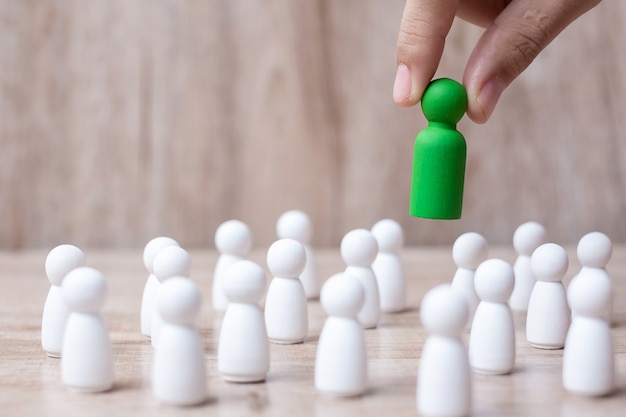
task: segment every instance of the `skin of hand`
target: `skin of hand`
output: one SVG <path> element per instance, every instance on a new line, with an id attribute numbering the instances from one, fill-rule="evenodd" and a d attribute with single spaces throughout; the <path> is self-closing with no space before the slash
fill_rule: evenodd
<path id="1" fill-rule="evenodd" d="M 486 28 L 471 54 L 463 76 L 463 83 L 467 90 L 469 100 L 467 114 L 475 123 L 485 123 L 491 115 L 502 92 L 564 28 L 600 2 L 599 0 L 407 0 L 401 22 L 397 46 L 397 71 L 393 89 L 393 100 L 400 106 L 409 107 L 418 103 L 425 89 L 435 73 L 442 55 L 446 37 L 456 16 L 470 22 Z"/>

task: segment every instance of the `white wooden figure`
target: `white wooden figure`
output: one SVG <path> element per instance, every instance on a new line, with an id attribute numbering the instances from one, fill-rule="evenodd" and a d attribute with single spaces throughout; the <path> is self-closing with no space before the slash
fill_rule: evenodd
<path id="1" fill-rule="evenodd" d="M 463 296 L 457 291 L 452 289 L 450 284 L 441 284 L 428 291 L 421 303 L 420 314 L 422 324 L 429 335 L 423 347 L 419 364 L 417 380 L 417 408 L 420 415 L 427 416 L 458 417 L 466 416 L 470 413 L 471 403 L 471 375 L 467 350 L 459 336 L 466 324 L 469 314 L 468 306 Z"/>
<path id="2" fill-rule="evenodd" d="M 605 306 L 610 301 L 612 294 L 612 287 L 603 280 L 596 281 L 592 279 L 576 279 L 570 283 L 567 292 L 568 300 L 574 314 L 567 336 L 564 349 L 562 375 L 564 388 L 571 393 L 586 396 L 603 396 L 612 393 L 615 388 L 615 362 L 614 343 L 609 325 L 604 316 L 606 311 Z"/>
<path id="3" fill-rule="evenodd" d="M 49 252 L 45 262 L 45 269 L 48 280 L 51 284 L 44 307 L 42 316 L 41 333 L 41 339 L 42 347 L 49 357 L 57 358 L 61 356 L 63 336 L 67 320 L 69 316 L 69 310 L 66 304 L 63 300 L 61 288 L 64 277 L 72 270 L 85 265 L 85 256 L 82 250 L 77 247 L 72 245 L 65 244 L 56 247 Z"/>
<path id="4" fill-rule="evenodd" d="M 241 260 L 234 263 L 224 272 L 223 291 L 229 302 L 221 325 L 217 353 L 218 370 L 223 376 L 224 380 L 231 382 L 259 382 L 265 380 L 270 367 L 270 356 L 269 343 L 263 313 L 258 303 L 265 293 L 266 283 L 265 271 L 257 264 L 248 260 Z"/>
<path id="5" fill-rule="evenodd" d="M 252 234 L 247 224 L 239 220 L 228 220 L 220 225 L 215 232 L 214 241 L 216 248 L 220 255 L 215 266 L 212 281 L 212 306 L 214 311 L 222 313 L 226 310 L 228 302 L 222 290 L 223 272 L 233 263 L 239 260 L 244 259 L 249 255 L 252 245 Z"/>
<path id="6" fill-rule="evenodd" d="M 471 326 L 476 309 L 480 301 L 476 292 L 474 284 L 474 276 L 476 268 L 488 258 L 488 242 L 481 234 L 473 232 L 468 232 L 461 235 L 456 239 L 452 249 L 452 256 L 457 268 L 451 284 L 452 288 L 460 293 L 466 301 L 469 309 L 468 326 Z"/>
<path id="7" fill-rule="evenodd" d="M 202 302 L 201 294 L 195 283 L 185 277 L 176 276 L 169 279 L 161 284 L 161 289 L 158 294 L 156 306 L 163 321 L 160 333 L 159 347 L 154 352 L 152 367 L 152 391 L 155 398 L 162 403 L 177 406 L 184 406 L 200 404 L 206 400 L 207 394 L 207 387 L 206 368 L 204 362 L 204 351 L 201 339 L 196 329 L 195 324 Z"/>
<path id="8" fill-rule="evenodd" d="M 371 267 L 378 253 L 378 245 L 373 235 L 369 230 L 363 229 L 356 229 L 349 232 L 343 237 L 340 248 L 342 258 L 347 265 L 345 272 L 357 278 L 363 287 L 365 292 L 365 299 L 362 307 L 358 315 L 359 320 L 365 329 L 376 328 L 380 319 L 380 298 L 378 286 L 375 275 Z"/>
<path id="9" fill-rule="evenodd" d="M 378 253 L 372 265 L 372 269 L 375 274 L 378 286 L 380 299 L 380 307 L 382 312 L 393 313 L 399 312 L 405 309 L 406 305 L 406 291 L 405 274 L 400 255 L 403 245 L 404 238 L 402 229 L 399 223 L 391 219 L 384 219 L 379 221 L 372 227 L 371 231 L 377 242 L 378 246 Z"/>
<path id="10" fill-rule="evenodd" d="M 515 329 L 512 314 L 507 301 L 513 289 L 514 283 L 514 272 L 510 264 L 500 259 L 489 259 L 480 264 L 476 271 L 474 280 L 477 294 L 481 300 L 474 316 L 469 342 L 469 357 L 470 365 L 475 372 L 485 374 L 500 375 L 510 373 L 515 363 Z"/>
<path id="11" fill-rule="evenodd" d="M 603 307 L 604 311 L 602 316 L 611 326 L 613 313 L 613 284 L 611 278 L 606 269 L 606 267 L 612 255 L 612 242 L 608 236 L 600 232 L 592 232 L 583 236 L 579 241 L 577 248 L 577 257 L 582 267 L 578 274 L 573 278 L 572 282 L 579 279 L 590 279 L 596 281 L 604 281 L 597 284 L 601 286 L 609 286 L 611 294 L 608 301 Z M 572 316 L 576 313 L 572 312 Z"/>
<path id="12" fill-rule="evenodd" d="M 315 368 L 315 387 L 323 396 L 338 397 L 345 397 L 361 395 L 365 391 L 367 384 L 367 356 L 364 330 L 356 317 L 366 297 L 362 286 L 356 278 L 344 273 L 338 273 L 329 278 L 322 287 L 320 300 L 323 308 L 328 316 L 321 331 L 316 353 Z"/>
<path id="13" fill-rule="evenodd" d="M 306 253 L 302 244 L 292 239 L 279 239 L 270 246 L 267 255 L 267 261 L 268 267 L 273 277 L 268 290 L 265 305 L 265 321 L 268 337 L 271 342 L 281 344 L 289 344 L 302 343 L 306 338 L 308 331 L 308 319 L 307 300 L 303 285 L 299 278 L 306 263 Z"/>
<path id="14" fill-rule="evenodd" d="M 529 302 L 526 323 L 526 337 L 531 346 L 542 349 L 559 349 L 563 348 L 570 322 L 570 313 L 565 290 L 562 280 L 567 271 L 569 262 L 568 257 L 564 249 L 555 243 L 547 243 L 538 247 L 531 256 L 531 268 L 536 280 Z"/>
<path id="15" fill-rule="evenodd" d="M 513 238 L 513 245 L 518 255 L 514 264 L 515 284 L 513 292 L 509 300 L 509 304 L 512 310 L 517 312 L 526 313 L 528 309 L 528 305 L 531 293 L 536 281 L 530 266 L 530 258 L 535 249 L 545 242 L 546 238 L 546 229 L 539 223 L 531 221 L 521 224 L 515 231 Z"/>
<path id="16" fill-rule="evenodd" d="M 156 292 L 158 298 L 161 291 L 162 285 L 165 281 L 175 276 L 190 277 L 191 265 L 191 258 L 187 251 L 178 246 L 167 246 L 159 251 L 154 258 L 153 267 L 154 274 L 159 282 Z M 151 343 L 154 348 L 158 347 L 160 340 L 160 331 L 163 321 L 157 308 L 154 308 L 151 320 Z"/>
<path id="17" fill-rule="evenodd" d="M 291 210 L 282 214 L 277 222 L 276 231 L 278 239 L 290 238 L 300 242 L 303 246 L 306 252 L 307 259 L 304 270 L 299 277 L 303 284 L 308 299 L 314 299 L 319 297 L 320 285 L 318 276 L 315 256 L 311 246 L 311 241 L 313 233 L 313 228 L 311 219 L 305 212 L 298 210 Z"/>
<path id="18" fill-rule="evenodd" d="M 156 300 L 156 295 L 159 282 L 153 271 L 153 266 L 154 258 L 160 250 L 168 246 L 180 246 L 174 239 L 167 237 L 156 237 L 148 242 L 144 248 L 143 257 L 144 264 L 149 274 L 148 278 L 145 284 L 142 298 L 140 322 L 142 334 L 148 337 L 151 335 L 151 319 L 154 312 Z"/>
<path id="19" fill-rule="evenodd" d="M 115 374 L 114 367 L 113 351 L 109 335 L 99 311 L 105 302 L 107 289 L 105 279 L 99 271 L 89 267 L 80 267 L 69 272 L 64 279 L 62 286 L 62 292 L 63 298 L 71 312 L 67 322 L 66 330 L 63 339 L 63 355 L 61 359 L 62 382 L 72 390 L 80 392 L 100 392 L 109 390 L 113 387 Z"/>

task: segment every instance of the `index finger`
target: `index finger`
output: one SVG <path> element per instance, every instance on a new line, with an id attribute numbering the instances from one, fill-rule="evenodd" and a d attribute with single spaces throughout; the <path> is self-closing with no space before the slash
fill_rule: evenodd
<path id="1" fill-rule="evenodd" d="M 394 101 L 401 106 L 413 106 L 420 100 L 424 90 L 435 74 L 443 52 L 446 37 L 453 22 L 459 2 L 459 0 L 407 0 L 400 25 L 400 30 L 397 43 L 397 59 L 398 69 L 394 85 L 393 94 Z"/>

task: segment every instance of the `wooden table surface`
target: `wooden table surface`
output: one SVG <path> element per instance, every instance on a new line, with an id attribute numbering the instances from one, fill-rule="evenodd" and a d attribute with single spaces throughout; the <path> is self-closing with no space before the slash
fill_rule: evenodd
<path id="1" fill-rule="evenodd" d="M 150 389 L 150 368 L 152 349 L 148 340 L 140 334 L 139 317 L 142 291 L 147 275 L 142 264 L 141 251 L 86 251 L 88 264 L 101 270 L 107 278 L 109 291 L 103 314 L 112 338 L 116 363 L 116 383 L 113 391 L 97 394 L 79 394 L 68 391 L 60 381 L 60 360 L 48 358 L 42 350 L 40 343 L 41 314 L 49 285 L 44 273 L 45 252 L 0 253 L 0 416 L 84 416 L 204 415 L 218 416 L 255 415 L 278 416 L 417 416 L 415 403 L 416 375 L 421 350 L 427 335 L 420 325 L 418 305 L 425 292 L 436 284 L 450 281 L 455 271 L 449 248 L 410 248 L 402 252 L 408 276 L 408 309 L 403 313 L 383 316 L 378 328 L 366 331 L 369 362 L 369 389 L 363 397 L 344 400 L 331 400 L 319 396 L 313 385 L 313 369 L 317 341 L 325 316 L 317 300 L 309 304 L 310 332 L 304 344 L 287 346 L 271 344 L 271 368 L 266 384 L 235 384 L 223 382 L 216 368 L 216 338 L 221 320 L 212 314 L 209 303 L 210 275 L 217 256 L 213 251 L 192 251 L 192 278 L 202 289 L 205 302 L 198 325 L 205 344 L 207 369 L 209 376 L 209 400 L 200 407 L 180 408 L 159 405 L 152 397 Z M 524 317 L 516 316 L 517 357 L 514 372 L 506 376 L 473 375 L 473 416 L 625 416 L 626 410 L 626 247 L 616 247 L 608 269 L 614 280 L 616 290 L 614 330 L 618 389 L 611 397 L 596 399 L 575 397 L 564 391 L 561 384 L 562 350 L 546 351 L 529 348 L 524 335 Z M 337 248 L 317 250 L 319 270 L 324 278 L 344 268 Z M 513 262 L 516 256 L 510 248 L 494 248 L 490 254 Z M 570 266 L 565 282 L 578 270 L 579 266 L 570 247 Z M 264 264 L 264 250 L 255 250 L 250 258 Z"/>

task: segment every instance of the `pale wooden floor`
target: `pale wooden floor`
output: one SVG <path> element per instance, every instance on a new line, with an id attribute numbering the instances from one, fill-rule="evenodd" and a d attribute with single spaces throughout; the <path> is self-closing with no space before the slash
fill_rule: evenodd
<path id="1" fill-rule="evenodd" d="M 219 328 L 219 319 L 212 316 L 207 302 L 199 323 L 205 343 L 209 377 L 210 400 L 201 407 L 179 409 L 157 405 L 151 396 L 150 387 L 151 346 L 139 331 L 139 315 L 141 295 L 146 276 L 139 251 L 115 252 L 87 252 L 88 264 L 102 270 L 108 279 L 109 295 L 103 314 L 111 332 L 116 358 L 117 381 L 113 392 L 91 395 L 70 393 L 60 382 L 59 361 L 47 357 L 41 349 L 39 338 L 41 314 L 48 287 L 43 271 L 44 252 L 0 253 L 0 400 L 0 416 L 90 416 L 199 415 L 338 416 L 415 416 L 416 373 L 422 346 L 426 336 L 419 323 L 418 306 L 424 292 L 437 283 L 449 281 L 454 271 L 449 248 L 409 248 L 404 253 L 409 279 L 409 309 L 401 314 L 384 316 L 378 329 L 367 331 L 370 382 L 367 394 L 360 398 L 348 400 L 330 400 L 319 397 L 313 386 L 313 366 L 317 340 L 324 318 L 319 302 L 310 303 L 310 335 L 304 344 L 292 346 L 271 345 L 272 364 L 267 383 L 239 385 L 223 382 L 216 369 L 215 336 Z M 594 400 L 573 397 L 562 390 L 560 376 L 562 351 L 541 351 L 529 348 L 524 338 L 523 317 L 516 317 L 518 357 L 513 375 L 499 377 L 474 375 L 474 416 L 623 416 L 626 403 L 626 247 L 618 247 L 609 268 L 617 288 L 615 341 L 619 390 L 611 397 Z M 192 277 L 201 287 L 207 301 L 211 273 L 216 257 L 214 251 L 191 252 L 194 263 Z M 325 277 L 343 268 L 337 249 L 326 249 L 318 252 L 321 273 Z M 508 249 L 495 249 L 492 254 L 513 262 L 515 253 Z M 567 281 L 578 268 L 575 258 L 570 265 Z M 262 262 L 264 255 L 262 251 L 254 251 L 253 259 Z"/>

